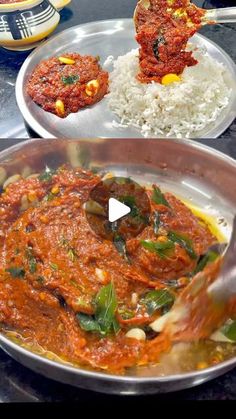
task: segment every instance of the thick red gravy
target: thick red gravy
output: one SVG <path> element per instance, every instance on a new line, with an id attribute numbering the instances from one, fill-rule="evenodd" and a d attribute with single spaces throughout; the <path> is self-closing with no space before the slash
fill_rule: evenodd
<path id="1" fill-rule="evenodd" d="M 150 0 L 150 5 L 148 9 L 140 5 L 138 6 L 136 16 L 136 26 L 137 34 L 136 38 L 140 46 L 139 54 L 140 72 L 138 75 L 138 80 L 147 83 L 153 81 L 160 82 L 163 76 L 170 73 L 181 74 L 186 66 L 192 66 L 197 64 L 197 60 L 193 57 L 192 52 L 186 51 L 186 46 L 189 39 L 201 27 L 201 19 L 205 12 L 204 10 L 198 8 L 194 5 L 189 3 L 189 0 Z M 183 13 L 177 17 L 174 15 L 175 13 Z"/>
<path id="2" fill-rule="evenodd" d="M 39 63 L 31 75 L 26 87 L 28 93 L 33 100 L 46 111 L 53 113 L 60 117 L 65 117 L 72 113 L 77 112 L 85 107 L 93 105 L 101 100 L 108 91 L 108 73 L 101 68 L 98 58 L 90 56 L 82 56 L 76 53 L 63 54 L 63 58 L 67 58 L 73 60 L 74 64 L 70 65 L 60 62 L 59 57 L 50 58 Z M 91 81 L 96 81 L 98 87 L 90 92 L 86 93 L 87 84 Z M 59 99 L 64 104 L 64 112 L 58 111 L 56 104 Z"/>
<path id="3" fill-rule="evenodd" d="M 1 225 L 0 230 L 0 323 L 2 329 L 15 331 L 28 341 L 36 344 L 68 361 L 93 368 L 104 369 L 109 372 L 121 373 L 128 367 L 148 364 L 153 361 L 157 361 L 159 354 L 169 348 L 170 343 L 166 337 L 149 335 L 146 327 L 162 314 L 159 309 L 150 314 L 143 302 L 143 298 L 149 291 L 168 289 L 174 295 L 178 295 L 186 282 L 180 280 L 180 287 L 170 289 L 172 282 L 187 276 L 195 269 L 198 259 L 215 240 L 207 226 L 199 222 L 198 218 L 178 199 L 170 193 L 164 194 L 169 206 L 155 203 L 152 198 L 152 191 L 147 191 L 151 207 L 151 216 L 148 226 L 136 237 L 126 241 L 129 262 L 122 256 L 112 242 L 94 234 L 87 220 L 83 204 L 87 201 L 91 190 L 101 181 L 100 177 L 80 169 L 71 170 L 64 166 L 55 172 L 37 178 L 21 179 L 14 184 L 10 184 L 0 198 Z M 112 283 L 116 297 L 115 317 L 118 328 L 105 335 L 97 332 L 84 330 L 77 316 L 94 316 L 96 295 Z M 190 240 L 196 255 L 196 259 L 191 258 L 186 250 L 176 243 L 164 257 L 150 251 L 142 246 L 143 240 L 164 242 L 170 230 L 178 231 Z M 146 342 L 126 337 L 127 330 L 135 327 L 143 328 L 147 334 Z M 157 211 L 160 217 L 160 233 L 154 233 L 153 218 Z M 29 208 L 21 211 L 22 200 L 26 195 L 30 200 Z M 97 269 L 102 270 L 103 275 L 99 275 Z"/>

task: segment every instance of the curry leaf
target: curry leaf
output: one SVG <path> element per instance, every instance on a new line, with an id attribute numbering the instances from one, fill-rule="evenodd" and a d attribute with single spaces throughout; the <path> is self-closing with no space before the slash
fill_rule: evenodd
<path id="1" fill-rule="evenodd" d="M 140 212 L 138 206 L 137 208 L 135 197 L 130 195 L 125 196 L 119 197 L 119 201 L 123 203 L 131 209 L 131 212 L 128 214 L 132 217 L 136 217 L 140 215 Z"/>
<path id="2" fill-rule="evenodd" d="M 25 275 L 25 270 L 23 268 L 19 267 L 11 267 L 7 269 L 5 269 L 5 271 L 10 273 L 13 278 L 23 278 Z"/>
<path id="3" fill-rule="evenodd" d="M 180 244 L 179 245 L 183 248 L 184 248 L 192 260 L 197 258 L 197 255 L 194 250 L 192 240 L 188 238 L 188 237 L 184 235 L 174 231 L 170 231 L 168 234 L 168 238 L 174 243 Z"/>
<path id="4" fill-rule="evenodd" d="M 163 289 L 159 290 L 154 290 L 149 292 L 141 299 L 141 303 L 145 305 L 149 314 L 152 315 L 155 311 L 166 307 L 170 308 L 173 305 L 174 301 L 174 295 L 170 293 L 167 289 Z"/>
<path id="5" fill-rule="evenodd" d="M 107 334 L 111 329 L 113 325 L 115 318 L 115 313 L 117 306 L 117 301 L 114 287 L 115 286 L 111 283 L 106 286 L 102 287 L 96 297 L 95 302 L 96 308 L 95 317 L 100 327 L 102 333 Z"/>
<path id="6" fill-rule="evenodd" d="M 37 269 L 37 265 L 36 260 L 37 259 L 33 258 L 29 260 L 29 267 L 30 273 L 35 273 Z"/>
<path id="7" fill-rule="evenodd" d="M 49 264 L 51 268 L 55 271 L 59 270 L 58 269 L 58 265 L 55 263 L 50 262 Z"/>
<path id="8" fill-rule="evenodd" d="M 100 332 L 101 330 L 100 326 L 93 316 L 82 313 L 77 313 L 76 316 L 79 322 L 81 328 L 86 331 L 95 332 Z"/>
<path id="9" fill-rule="evenodd" d="M 120 326 L 118 321 L 115 317 L 112 324 L 112 326 L 113 330 L 116 335 L 119 331 L 120 329 Z"/>
<path id="10" fill-rule="evenodd" d="M 109 333 L 113 332 L 117 333 L 119 330 L 119 325 L 115 316 L 116 311 L 117 307 L 117 301 L 114 287 L 115 286 L 111 283 L 106 286 L 102 287 L 98 293 L 95 299 L 95 313 L 93 316 L 82 313 L 78 313 L 76 316 L 79 321 L 81 328 L 84 330 L 92 332 L 98 332 L 102 335 L 105 336 Z"/>
<path id="11" fill-rule="evenodd" d="M 68 256 L 71 261 L 74 262 L 77 256 L 77 255 L 76 251 L 72 248 L 69 248 L 68 252 L 67 253 Z"/>
<path id="12" fill-rule="evenodd" d="M 126 243 L 123 237 L 117 234 L 114 237 L 113 242 L 117 250 L 120 254 L 120 255 L 124 257 L 124 259 L 128 262 L 130 262 L 127 254 Z"/>
<path id="13" fill-rule="evenodd" d="M 168 207 L 171 208 L 170 204 L 169 204 L 164 195 L 158 187 L 154 185 L 153 188 L 152 201 L 155 203 L 160 205 L 160 204 Z"/>
<path id="14" fill-rule="evenodd" d="M 163 259 L 169 256 L 173 252 L 174 248 L 174 244 L 172 241 L 168 240 L 165 242 L 154 242 L 146 240 L 143 240 L 140 242 L 143 247 L 151 252 L 156 253 L 157 253 L 159 257 Z"/>
<path id="15" fill-rule="evenodd" d="M 224 335 L 229 339 L 236 342 L 236 320 L 230 323 L 231 324 L 226 324 L 221 330 Z"/>
<path id="16" fill-rule="evenodd" d="M 205 268 L 208 263 L 213 262 L 219 257 L 219 254 L 215 252 L 211 251 L 209 251 L 202 257 L 200 259 L 193 273 L 194 275 L 201 271 Z"/>

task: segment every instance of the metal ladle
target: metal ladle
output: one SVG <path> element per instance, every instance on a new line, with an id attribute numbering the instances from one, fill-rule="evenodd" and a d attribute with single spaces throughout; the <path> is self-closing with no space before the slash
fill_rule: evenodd
<path id="1" fill-rule="evenodd" d="M 202 18 L 202 25 L 213 24 L 229 23 L 233 23 L 236 22 L 236 7 L 229 7 L 227 8 L 212 9 L 206 10 L 205 14 Z M 133 16 L 135 24 L 137 24 L 137 14 L 139 6 L 146 8 L 144 9 L 148 9 L 150 5 L 150 1 L 148 0 L 140 0 L 137 4 L 137 5 L 134 12 L 134 16 Z"/>
<path id="2" fill-rule="evenodd" d="M 223 300 L 227 301 L 227 299 L 235 295 L 236 297 L 236 215 L 233 221 L 233 227 L 230 242 L 224 253 L 224 259 L 222 267 L 220 272 L 220 276 L 210 286 L 207 291 L 214 299 Z"/>
<path id="3" fill-rule="evenodd" d="M 183 292 L 183 296 L 179 296 L 171 311 L 170 320 L 169 319 L 164 327 L 167 327 L 171 336 L 176 340 L 197 340 L 203 337 L 209 337 L 213 331 L 214 331 L 227 320 L 229 303 L 236 295 L 236 215 L 233 221 L 233 226 L 232 233 L 229 245 L 221 244 L 217 244 L 210 247 L 209 250 L 218 252 L 221 256 L 221 262 L 219 275 L 209 286 L 203 271 L 197 274 Z"/>

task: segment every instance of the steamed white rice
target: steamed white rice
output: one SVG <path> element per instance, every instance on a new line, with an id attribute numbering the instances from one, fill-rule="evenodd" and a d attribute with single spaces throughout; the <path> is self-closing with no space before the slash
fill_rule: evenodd
<path id="1" fill-rule="evenodd" d="M 113 121 L 114 126 L 133 126 L 139 128 L 143 136 L 153 136 L 164 135 L 168 137 L 196 137 L 198 132 L 217 119 L 223 108 L 227 107 L 231 93 L 231 89 L 227 85 L 225 77 L 226 69 L 223 64 L 219 63 L 214 59 L 205 51 L 194 51 L 194 55 L 199 63 L 195 66 L 186 68 L 181 77 L 181 82 L 176 82 L 166 86 L 153 82 L 150 84 L 143 84 L 137 81 L 136 76 L 139 71 L 138 50 L 133 50 L 124 56 L 120 56 L 114 63 L 114 67 L 110 77 L 110 93 L 108 97 L 109 108 L 119 117 L 119 122 Z"/>

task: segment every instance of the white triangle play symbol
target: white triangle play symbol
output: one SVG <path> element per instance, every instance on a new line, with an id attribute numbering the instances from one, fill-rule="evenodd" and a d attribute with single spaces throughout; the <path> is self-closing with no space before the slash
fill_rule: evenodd
<path id="1" fill-rule="evenodd" d="M 118 220 L 131 212 L 131 208 L 128 206 L 113 198 L 110 198 L 109 201 L 108 214 L 109 218 L 109 222 L 114 222 Z"/>

